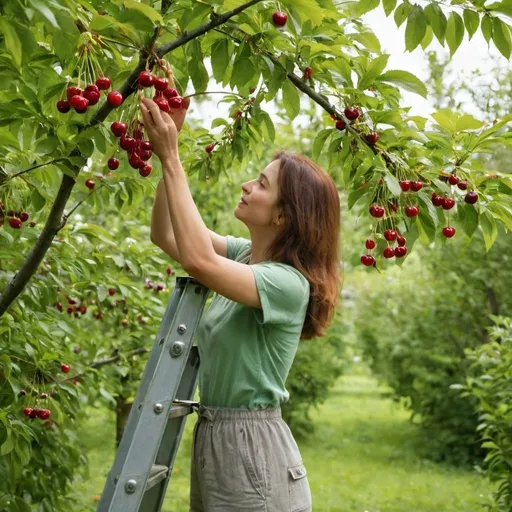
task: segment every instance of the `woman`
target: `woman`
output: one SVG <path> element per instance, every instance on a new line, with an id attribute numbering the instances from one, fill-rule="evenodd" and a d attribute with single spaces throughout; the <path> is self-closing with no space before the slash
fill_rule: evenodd
<path id="1" fill-rule="evenodd" d="M 339 251 L 340 207 L 338 193 L 333 181 L 322 169 L 305 157 L 280 151 L 258 178 L 242 184 L 242 196 L 234 212 L 250 231 L 251 239 L 219 236 L 206 227 L 193 201 L 178 154 L 178 135 L 188 106 L 169 115 L 162 113 L 152 100 L 144 99 L 141 104 L 145 126 L 155 153 L 162 161 L 163 179 L 158 186 L 152 217 L 151 240 L 182 265 L 186 272 L 216 293 L 209 308 L 204 313 L 196 334 L 200 356 L 199 379 L 200 404 L 198 421 L 194 427 L 191 476 L 190 511 L 238 511 L 296 512 L 312 510 L 311 494 L 301 454 L 288 426 L 282 419 L 280 405 L 290 397 L 284 385 L 300 339 L 310 339 L 323 334 L 334 312 L 340 292 L 340 256 Z"/>

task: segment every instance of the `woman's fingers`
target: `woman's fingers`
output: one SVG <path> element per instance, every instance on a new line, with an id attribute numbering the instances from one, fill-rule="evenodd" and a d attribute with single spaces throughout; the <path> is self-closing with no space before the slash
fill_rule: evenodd
<path id="1" fill-rule="evenodd" d="M 143 97 L 140 102 L 147 108 L 146 115 L 150 116 L 153 123 L 157 128 L 165 128 L 166 124 L 162 116 L 160 109 L 156 103 L 152 100 L 148 98 Z M 141 110 L 144 112 L 144 109 Z"/>

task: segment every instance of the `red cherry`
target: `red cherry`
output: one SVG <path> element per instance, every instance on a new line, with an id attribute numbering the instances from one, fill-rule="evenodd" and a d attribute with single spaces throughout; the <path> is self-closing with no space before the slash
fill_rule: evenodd
<path id="1" fill-rule="evenodd" d="M 31 227 L 35 227 L 36 223 L 32 221 L 29 223 L 30 228 Z"/>
<path id="2" fill-rule="evenodd" d="M 443 205 L 444 203 L 444 198 L 436 195 L 437 196 L 433 197 L 432 202 L 434 205 L 434 206 L 439 207 Z"/>
<path id="3" fill-rule="evenodd" d="M 20 229 L 22 226 L 22 221 L 19 219 L 14 217 L 10 217 L 12 218 L 9 218 L 8 222 L 11 228 L 16 229 Z"/>
<path id="4" fill-rule="evenodd" d="M 372 216 L 376 218 L 380 218 L 384 216 L 385 210 L 384 208 L 378 205 L 371 205 L 369 211 Z"/>
<path id="5" fill-rule="evenodd" d="M 168 99 L 176 97 L 180 96 L 179 95 L 178 91 L 174 88 L 168 88 L 163 91 L 163 95 Z"/>
<path id="6" fill-rule="evenodd" d="M 277 27 L 282 27 L 286 24 L 288 17 L 286 13 L 284 12 L 274 12 L 272 16 L 272 20 L 273 24 Z"/>
<path id="7" fill-rule="evenodd" d="M 312 76 L 313 72 L 312 68 L 308 67 L 307 66 L 304 70 L 304 78 L 305 80 L 309 80 Z M 252 94 L 253 93 L 255 89 L 251 89 L 250 94 Z"/>
<path id="8" fill-rule="evenodd" d="M 69 304 L 74 305 L 78 302 L 73 298 L 69 297 L 67 299 Z"/>
<path id="9" fill-rule="evenodd" d="M 70 101 L 72 97 L 77 96 L 81 96 L 83 92 L 81 88 L 73 86 L 71 86 L 66 89 L 66 95 L 68 100 Z"/>
<path id="10" fill-rule="evenodd" d="M 113 134 L 117 137 L 120 137 L 127 132 L 128 127 L 127 123 L 118 121 L 116 121 L 111 124 L 111 130 Z"/>
<path id="11" fill-rule="evenodd" d="M 85 90 L 83 95 L 85 99 L 86 97 L 89 101 L 89 105 L 93 105 L 97 104 L 100 98 L 100 94 L 99 91 L 89 90 L 90 91 Z M 90 87 L 98 87 L 94 86 L 87 86 Z"/>
<path id="12" fill-rule="evenodd" d="M 474 191 L 471 191 L 467 193 L 464 198 L 464 201 L 469 204 L 474 204 L 477 202 L 478 198 L 478 194 Z"/>
<path id="13" fill-rule="evenodd" d="M 172 275 L 173 271 L 172 271 L 171 267 L 167 267 L 166 269 L 166 273 L 169 275 Z"/>
<path id="14" fill-rule="evenodd" d="M 370 250 L 375 248 L 375 241 L 371 239 L 367 239 L 365 243 L 366 248 Z"/>
<path id="15" fill-rule="evenodd" d="M 150 173 L 151 175 L 152 167 L 151 165 L 144 165 L 144 167 L 139 168 L 139 172 L 140 176 L 145 177 L 149 176 Z"/>
<path id="16" fill-rule="evenodd" d="M 30 412 L 29 417 L 32 419 L 34 419 L 38 417 L 38 414 L 40 409 L 38 408 L 33 408 Z"/>
<path id="17" fill-rule="evenodd" d="M 379 139 L 380 137 L 378 136 L 380 135 L 375 132 L 371 132 L 370 134 L 365 135 L 365 140 L 371 145 L 375 145 Z"/>
<path id="18" fill-rule="evenodd" d="M 151 142 L 143 140 L 142 142 L 141 140 L 141 150 L 152 151 L 153 147 Z"/>
<path id="19" fill-rule="evenodd" d="M 135 128 L 132 135 L 133 137 L 134 138 L 138 140 L 143 139 L 144 137 L 143 131 L 137 128 Z"/>
<path id="20" fill-rule="evenodd" d="M 93 84 L 86 86 L 84 90 L 84 94 L 85 96 L 85 92 L 95 92 L 100 93 L 99 87 L 97 85 Z"/>
<path id="21" fill-rule="evenodd" d="M 99 90 L 107 90 L 110 88 L 111 82 L 109 78 L 103 76 L 98 78 L 95 83 Z"/>
<path id="22" fill-rule="evenodd" d="M 144 71 L 140 73 L 138 78 L 138 82 L 141 87 L 150 87 L 153 85 L 154 81 L 153 76 L 150 72 L 146 71 Z"/>
<path id="23" fill-rule="evenodd" d="M 61 372 L 65 373 L 69 373 L 70 369 L 70 365 L 68 364 L 62 363 L 61 366 Z"/>
<path id="24" fill-rule="evenodd" d="M 158 285 L 157 283 L 157 287 L 156 289 L 157 291 L 161 291 L 166 287 L 163 284 L 159 283 Z"/>
<path id="25" fill-rule="evenodd" d="M 95 186 L 95 184 L 94 180 L 90 179 L 87 179 L 85 183 L 86 187 L 90 189 L 91 190 L 93 190 Z"/>
<path id="26" fill-rule="evenodd" d="M 360 110 L 356 107 L 346 107 L 344 111 L 345 117 L 350 120 L 352 121 L 357 119 L 360 115 Z"/>
<path id="27" fill-rule="evenodd" d="M 402 247 L 406 245 L 406 238 L 401 235 L 400 234 L 397 238 L 397 242 L 398 246 L 402 246 Z"/>
<path id="28" fill-rule="evenodd" d="M 411 182 L 411 190 L 415 192 L 419 191 L 423 186 L 423 183 L 420 181 L 415 181 Z"/>
<path id="29" fill-rule="evenodd" d="M 143 167 L 145 164 L 144 162 L 136 152 L 133 152 L 130 156 L 128 161 L 129 161 L 130 166 L 135 169 L 139 169 Z"/>
<path id="30" fill-rule="evenodd" d="M 455 174 L 451 174 L 448 179 L 448 182 L 452 185 L 456 185 L 460 182 L 460 178 Z"/>
<path id="31" fill-rule="evenodd" d="M 120 138 L 120 147 L 124 150 L 129 151 L 135 148 L 136 144 L 136 140 L 132 137 L 126 136 L 124 133 Z"/>
<path id="32" fill-rule="evenodd" d="M 397 237 L 398 235 L 396 231 L 391 229 L 387 229 L 384 233 L 384 236 L 387 241 L 394 241 Z"/>
<path id="33" fill-rule="evenodd" d="M 338 130 L 341 130 L 345 129 L 346 125 L 346 123 L 342 120 L 337 120 L 335 124 L 335 125 Z"/>
<path id="34" fill-rule="evenodd" d="M 57 102 L 57 109 L 62 113 L 68 113 L 71 107 L 68 100 L 60 100 L 58 101 Z"/>
<path id="35" fill-rule="evenodd" d="M 172 97 L 168 99 L 169 106 L 172 108 L 182 108 L 183 104 L 183 98 L 178 96 L 176 97 Z"/>
<path id="36" fill-rule="evenodd" d="M 26 222 L 29 218 L 29 214 L 26 212 L 20 212 L 19 217 L 20 218 L 22 222 Z"/>
<path id="37" fill-rule="evenodd" d="M 391 247 L 386 247 L 383 252 L 384 257 L 388 259 L 393 257 L 395 256 L 395 252 L 393 248 Z"/>
<path id="38" fill-rule="evenodd" d="M 101 312 L 97 312 L 94 316 L 95 316 L 95 318 L 99 320 L 102 319 L 102 314 Z"/>
<path id="39" fill-rule="evenodd" d="M 21 389 L 18 394 L 20 396 L 26 396 L 26 391 L 23 389 Z"/>
<path id="40" fill-rule="evenodd" d="M 456 231 L 455 228 L 451 227 L 444 227 L 442 231 L 444 236 L 448 238 L 450 238 L 454 236 Z"/>
<path id="41" fill-rule="evenodd" d="M 48 394 L 43 392 L 42 394 L 41 392 L 40 398 L 42 399 L 46 399 L 48 398 Z"/>
<path id="42" fill-rule="evenodd" d="M 419 209 L 417 206 L 413 205 L 406 207 L 405 212 L 407 217 L 414 217 L 418 215 L 419 213 Z"/>
<path id="43" fill-rule="evenodd" d="M 128 321 L 125 317 L 122 321 L 122 325 L 125 326 L 128 324 Z"/>
<path id="44" fill-rule="evenodd" d="M 467 182 L 463 181 L 459 181 L 461 182 L 457 183 L 457 187 L 461 190 L 465 190 L 469 187 L 468 186 Z"/>
<path id="45" fill-rule="evenodd" d="M 89 104 L 89 100 L 83 96 L 74 95 L 70 100 L 70 105 L 74 108 L 80 110 L 86 109 Z"/>
<path id="46" fill-rule="evenodd" d="M 116 107 L 120 106 L 121 105 L 123 101 L 123 97 L 121 93 L 120 92 L 115 90 L 108 93 L 107 97 L 107 101 L 111 106 Z"/>
<path id="47" fill-rule="evenodd" d="M 448 210 L 454 207 L 455 203 L 455 199 L 454 199 L 450 197 L 446 197 L 444 198 L 443 199 L 443 203 L 442 205 L 443 209 Z"/>
<path id="48" fill-rule="evenodd" d="M 146 161 L 150 159 L 152 155 L 152 151 L 141 150 L 139 154 L 141 159 L 144 161 Z"/>
<path id="49" fill-rule="evenodd" d="M 153 81 L 154 83 L 153 84 L 156 90 L 161 91 L 165 91 L 168 87 L 168 79 L 159 77 L 154 77 Z"/>
<path id="50" fill-rule="evenodd" d="M 411 188 L 412 183 L 409 181 L 400 181 L 399 184 L 402 191 L 406 192 L 410 190 Z"/>
<path id="51" fill-rule="evenodd" d="M 57 309 L 60 311 L 64 310 L 63 309 L 63 306 L 61 302 L 57 302 L 56 305 Z"/>
<path id="52" fill-rule="evenodd" d="M 37 414 L 38 416 L 41 420 L 45 420 L 49 418 L 51 413 L 52 412 L 48 409 L 39 409 Z"/>
<path id="53" fill-rule="evenodd" d="M 205 147 L 205 151 L 208 153 L 211 153 L 213 150 L 215 146 L 215 144 L 213 143 L 211 144 L 210 144 Z"/>
<path id="54" fill-rule="evenodd" d="M 119 163 L 120 163 L 118 159 L 114 157 L 112 157 L 108 160 L 107 164 L 109 169 L 111 170 L 115 170 L 119 167 Z"/>
<path id="55" fill-rule="evenodd" d="M 33 411 L 33 409 L 28 407 L 23 409 L 23 412 L 25 416 L 30 417 Z"/>
<path id="56" fill-rule="evenodd" d="M 407 248 L 404 246 L 398 246 L 394 248 L 395 257 L 400 258 L 405 256 L 407 252 Z"/>
<path id="57" fill-rule="evenodd" d="M 397 212 L 398 210 L 398 205 L 396 203 L 392 203 L 394 204 L 391 204 L 391 208 L 393 212 Z"/>
<path id="58" fill-rule="evenodd" d="M 109 295 L 112 296 L 116 293 L 116 289 L 114 288 L 109 288 L 108 291 Z"/>
<path id="59" fill-rule="evenodd" d="M 170 108 L 171 108 L 168 101 L 164 98 L 163 97 L 159 97 L 154 100 L 160 109 L 161 110 L 168 113 L 169 111 L 170 113 Z"/>
<path id="60" fill-rule="evenodd" d="M 361 263 L 367 267 L 372 266 L 375 264 L 375 259 L 373 256 L 369 255 L 362 255 L 360 259 Z"/>

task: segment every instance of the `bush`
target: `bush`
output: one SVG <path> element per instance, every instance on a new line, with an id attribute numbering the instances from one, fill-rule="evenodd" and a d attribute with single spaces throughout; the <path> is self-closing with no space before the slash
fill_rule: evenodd
<path id="1" fill-rule="evenodd" d="M 485 461 L 488 465 L 486 471 L 491 481 L 497 483 L 498 487 L 493 496 L 492 502 L 486 505 L 489 512 L 510 512 L 512 508 L 512 318 L 492 317 L 496 324 L 489 329 L 491 342 L 475 349 L 467 351 L 468 359 L 473 362 L 471 368 L 475 375 L 466 379 L 466 386 L 455 386 L 467 390 L 461 395 L 474 397 L 478 400 L 479 423 L 478 430 L 481 434 L 482 447 L 488 450 Z"/>

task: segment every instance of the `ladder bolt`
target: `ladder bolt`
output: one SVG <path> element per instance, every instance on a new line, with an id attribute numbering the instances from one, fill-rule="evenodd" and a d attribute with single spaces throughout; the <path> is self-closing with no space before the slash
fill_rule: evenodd
<path id="1" fill-rule="evenodd" d="M 129 494 L 131 494 L 135 492 L 137 484 L 136 480 L 131 479 L 130 481 L 129 479 L 125 485 L 125 491 Z"/>
<path id="2" fill-rule="evenodd" d="M 154 405 L 154 411 L 156 414 L 160 414 L 163 410 L 163 408 L 162 404 L 158 403 Z"/>
<path id="3" fill-rule="evenodd" d="M 184 348 L 184 343 L 180 341 L 176 341 L 178 342 L 174 342 L 172 346 L 170 351 L 172 357 L 176 357 L 180 356 L 183 352 Z"/>
<path id="4" fill-rule="evenodd" d="M 187 328 L 185 324 L 181 324 L 180 326 L 179 324 L 178 331 L 180 334 L 184 334 L 186 332 Z"/>

